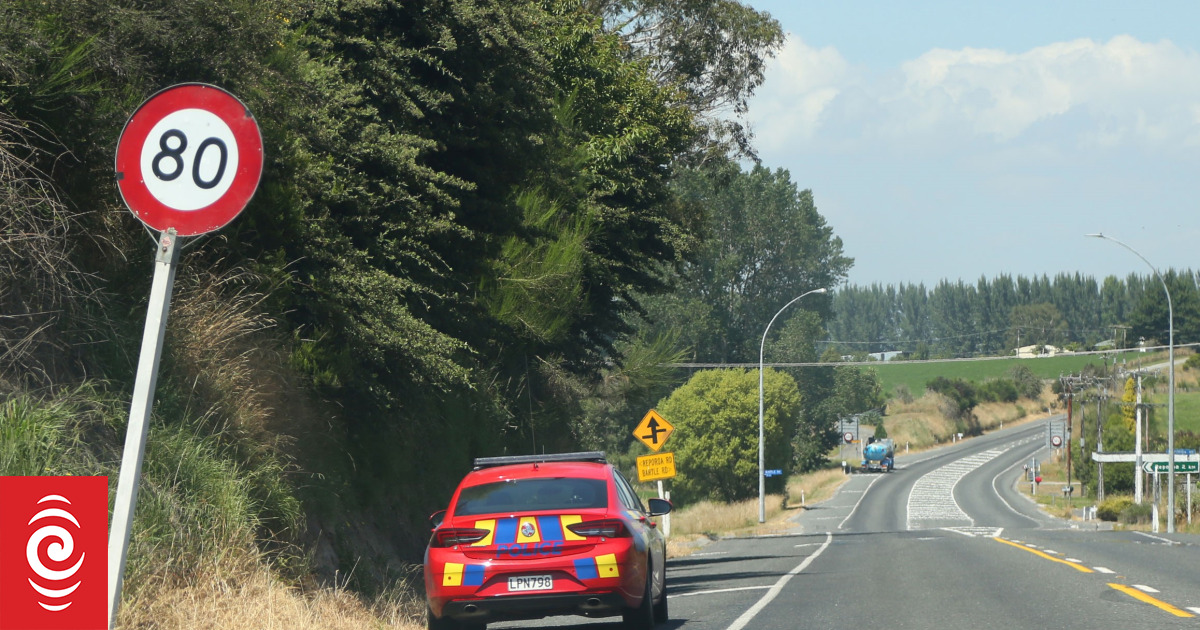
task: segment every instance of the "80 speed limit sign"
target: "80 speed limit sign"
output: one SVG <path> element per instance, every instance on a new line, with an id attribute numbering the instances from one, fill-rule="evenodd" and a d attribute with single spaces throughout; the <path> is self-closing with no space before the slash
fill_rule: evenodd
<path id="1" fill-rule="evenodd" d="M 260 131 L 252 115 L 238 99 L 222 89 L 206 84 L 181 84 L 161 90 L 140 106 L 126 124 L 118 143 L 115 167 L 118 187 L 125 203 L 137 217 L 154 230 L 165 231 L 173 227 L 179 236 L 191 236 L 210 232 L 225 226 L 244 209 L 258 187 L 263 165 L 263 147 Z"/>

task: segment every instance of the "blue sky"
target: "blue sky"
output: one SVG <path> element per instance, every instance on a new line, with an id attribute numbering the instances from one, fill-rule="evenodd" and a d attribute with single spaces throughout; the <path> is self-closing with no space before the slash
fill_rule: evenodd
<path id="1" fill-rule="evenodd" d="M 1026 276 L 1077 272 L 1098 277 L 1151 272 L 1144 262 L 1115 244 L 1082 236 L 1099 231 L 1126 242 L 1159 268 L 1200 268 L 1200 32 L 1200 2 L 887 2 L 860 0 L 812 3 L 748 0 L 753 7 L 771 12 L 788 34 L 788 42 L 771 63 L 749 111 L 759 155 L 766 167 L 787 169 L 798 187 L 812 189 L 818 208 L 856 262 L 849 275 L 850 284 L 936 283 L 942 279 L 971 281 L 1004 273 Z"/>

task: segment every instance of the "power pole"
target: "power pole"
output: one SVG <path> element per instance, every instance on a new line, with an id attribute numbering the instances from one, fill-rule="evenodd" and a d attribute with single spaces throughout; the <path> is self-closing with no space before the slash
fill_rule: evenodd
<path id="1" fill-rule="evenodd" d="M 1073 406 L 1073 390 L 1070 382 L 1068 380 L 1067 385 L 1068 413 L 1068 418 L 1066 434 L 1067 466 L 1067 487 L 1071 489 L 1072 483 L 1072 454 L 1071 441 L 1073 420 L 1072 416 Z M 1068 492 L 1067 499 L 1069 502 L 1072 495 Z"/>
<path id="2" fill-rule="evenodd" d="M 1103 448 L 1102 435 L 1103 415 L 1102 411 L 1103 401 L 1107 393 L 1107 387 L 1101 386 L 1097 400 L 1097 419 L 1096 424 L 1097 428 L 1096 449 L 1096 453 L 1103 453 Z M 1097 503 L 1104 501 L 1104 487 L 1103 462 L 1097 462 Z"/>

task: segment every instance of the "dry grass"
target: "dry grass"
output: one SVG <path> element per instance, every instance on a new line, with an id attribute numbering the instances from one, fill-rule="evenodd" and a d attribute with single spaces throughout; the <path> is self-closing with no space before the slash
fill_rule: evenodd
<path id="1" fill-rule="evenodd" d="M 831 498 L 836 491 L 847 479 L 846 475 L 838 468 L 818 471 L 791 477 L 788 484 L 788 506 L 795 506 L 815 504 Z"/>
<path id="2" fill-rule="evenodd" d="M 734 503 L 718 503 L 710 501 L 703 501 L 686 506 L 678 512 L 672 514 L 671 529 L 671 537 L 707 536 L 712 537 L 742 531 L 749 531 L 758 528 L 758 499 L 754 498 Z M 783 495 L 768 495 L 765 503 L 768 522 L 783 512 Z"/>
<path id="3" fill-rule="evenodd" d="M 344 588 L 322 588 L 307 590 L 284 584 L 264 568 L 247 574 L 240 580 L 200 580 L 187 587 L 161 590 L 130 602 L 121 611 L 118 627 L 125 629 L 175 629 L 216 630 L 252 628 L 262 630 L 304 628 L 310 630 L 354 630 L 384 628 L 403 630 L 424 629 L 423 602 L 415 601 L 412 596 L 383 598 L 369 605 Z"/>
<path id="4" fill-rule="evenodd" d="M 884 421 L 888 435 L 900 448 L 907 444 L 914 450 L 935 445 L 948 439 L 954 430 L 954 424 L 943 416 L 939 408 L 946 398 L 938 394 L 926 393 L 926 395 L 916 399 L 910 403 L 891 402 L 888 406 L 888 413 Z"/>
<path id="5" fill-rule="evenodd" d="M 793 527 L 786 520 L 801 504 L 801 492 L 804 492 L 804 504 L 809 505 L 828 499 L 848 478 L 839 468 L 792 476 L 788 483 L 788 495 L 768 495 L 765 500 L 766 523 L 758 524 L 758 498 L 730 504 L 705 501 L 690 505 L 672 514 L 671 535 L 668 541 L 668 557 L 687 556 L 708 540 L 727 535 L 777 533 Z"/>
<path id="6" fill-rule="evenodd" d="M 888 405 L 888 414 L 884 420 L 888 436 L 894 439 L 901 453 L 907 443 L 910 450 L 923 450 L 951 440 L 955 430 L 955 423 L 943 414 L 942 409 L 948 402 L 944 396 L 930 392 L 910 403 L 891 401 Z M 1046 409 L 1053 404 L 1053 395 L 1047 388 L 1038 401 L 1022 399 L 1017 404 L 1001 403 L 986 403 L 975 406 L 974 412 L 981 428 L 987 431 L 1048 417 Z"/>

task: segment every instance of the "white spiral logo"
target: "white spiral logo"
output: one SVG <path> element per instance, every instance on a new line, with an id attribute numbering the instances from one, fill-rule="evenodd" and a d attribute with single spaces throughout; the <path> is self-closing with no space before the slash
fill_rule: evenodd
<path id="1" fill-rule="evenodd" d="M 52 540 L 45 549 L 47 559 L 60 566 L 70 561 L 74 551 L 74 540 L 70 531 L 59 525 L 47 524 L 42 526 L 31 535 L 26 547 L 26 555 L 29 566 L 38 577 L 59 588 L 50 588 L 28 579 L 33 589 L 43 596 L 53 601 L 61 601 L 75 591 L 83 582 L 77 581 L 69 587 L 62 583 L 70 580 L 81 568 L 86 554 L 81 553 L 77 562 L 68 569 L 58 570 L 47 567 L 42 558 L 40 551 L 42 542 L 48 538 Z M 44 519 L 59 519 L 73 523 L 77 531 L 81 525 L 69 511 L 56 507 L 49 507 L 40 511 L 31 518 L 28 524 Z M 56 612 L 66 609 L 72 602 L 50 604 L 42 601 L 39 597 L 38 603 L 46 610 Z M 49 502 L 59 502 L 70 505 L 70 501 L 59 495 L 48 495 L 38 500 L 38 504 Z"/>

